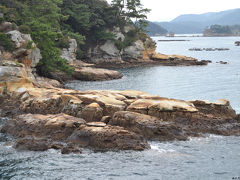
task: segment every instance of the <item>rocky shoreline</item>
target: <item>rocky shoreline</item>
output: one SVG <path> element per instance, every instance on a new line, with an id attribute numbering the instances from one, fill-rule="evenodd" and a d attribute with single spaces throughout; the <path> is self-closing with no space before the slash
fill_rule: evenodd
<path id="1" fill-rule="evenodd" d="M 20 150 L 42 151 L 53 148 L 60 149 L 63 154 L 72 153 L 81 153 L 83 148 L 87 148 L 96 151 L 108 151 L 131 150 L 143 151 L 150 148 L 148 141 L 151 140 L 161 141 L 186 140 L 190 137 L 201 136 L 206 133 L 216 134 L 228 136 L 233 135 L 240 136 L 240 118 L 232 108 L 228 100 L 220 100 L 215 103 L 200 100 L 194 101 L 186 101 L 166 98 L 158 96 L 153 96 L 143 92 L 137 91 L 80 91 L 68 89 L 64 89 L 61 83 L 55 80 L 39 76 L 36 72 L 36 66 L 41 58 L 41 54 L 33 42 L 31 49 L 27 49 L 26 43 L 32 40 L 30 35 L 24 35 L 17 31 L 10 31 L 8 33 L 12 41 L 17 46 L 13 52 L 7 52 L 0 49 L 0 110 L 1 116 L 11 118 L 1 127 L 0 132 L 6 134 L 13 136 L 16 140 L 14 147 Z M 75 79 L 96 81 L 122 78 L 121 74 L 115 71 L 95 68 L 100 66 L 111 67 L 124 67 L 150 65 L 184 66 L 197 65 L 207 65 L 209 61 L 199 61 L 194 58 L 176 55 L 167 55 L 156 53 L 154 48 L 146 49 L 142 42 L 135 42 L 137 47 L 143 47 L 136 50 L 135 46 L 130 46 L 124 53 L 128 55 L 128 60 L 108 61 L 105 59 L 93 64 L 81 63 L 75 59 L 76 47 L 74 40 L 70 40 L 70 48 L 63 50 L 63 55 L 76 70 L 71 77 L 59 72 L 52 73 L 53 78 L 64 82 L 65 81 Z M 109 50 L 106 43 L 104 47 L 98 49 L 104 49 L 106 54 Z M 137 58 L 139 54 L 144 57 L 139 59 L 129 58 L 134 57 L 134 52 Z M 153 42 L 149 40 L 150 44 Z"/>
<path id="2" fill-rule="evenodd" d="M 163 141 L 186 140 L 190 137 L 197 137 L 202 136 L 207 133 L 227 136 L 232 135 L 240 136 L 240 118 L 231 107 L 229 101 L 225 100 L 220 100 L 215 103 L 197 100 L 195 101 L 186 101 L 166 98 L 157 96 L 153 96 L 143 92 L 137 91 L 80 91 L 51 87 L 45 88 L 40 85 L 36 86 L 32 81 L 17 84 L 18 77 L 13 84 L 9 83 L 5 88 L 5 92 L 2 95 L 1 107 L 2 111 L 2 116 L 7 116 L 11 118 L 2 127 L 0 132 L 13 136 L 16 140 L 14 147 L 20 150 L 42 151 L 53 148 L 60 149 L 63 154 L 72 153 L 81 153 L 83 148 L 87 148 L 96 151 L 108 151 L 131 150 L 141 151 L 150 148 L 147 140 Z"/>

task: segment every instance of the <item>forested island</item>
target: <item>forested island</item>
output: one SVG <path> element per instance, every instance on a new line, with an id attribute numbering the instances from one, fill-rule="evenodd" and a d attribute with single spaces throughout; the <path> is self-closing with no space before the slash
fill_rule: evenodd
<path id="1" fill-rule="evenodd" d="M 203 33 L 204 36 L 240 36 L 240 25 L 236 25 L 228 26 L 229 25 L 224 26 L 218 25 L 214 25 L 210 26 L 211 27 L 205 29 Z"/>

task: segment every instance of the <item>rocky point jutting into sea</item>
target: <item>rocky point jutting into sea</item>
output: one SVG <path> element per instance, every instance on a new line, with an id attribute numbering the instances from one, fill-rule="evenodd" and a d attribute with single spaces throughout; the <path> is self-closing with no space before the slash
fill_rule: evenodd
<path id="1" fill-rule="evenodd" d="M 206 133 L 216 134 L 225 136 L 234 135 L 240 136 L 240 118 L 232 108 L 229 101 L 224 99 L 213 102 L 199 100 L 191 101 L 180 100 L 150 95 L 146 93 L 138 91 L 119 91 L 109 90 L 103 91 L 97 90 L 80 91 L 68 89 L 63 89 L 58 81 L 38 76 L 35 71 L 36 66 L 41 57 L 41 53 L 34 43 L 29 50 L 26 46 L 27 41 L 32 41 L 31 36 L 9 28 L 6 33 L 11 37 L 11 41 L 15 43 L 15 50 L 12 52 L 0 51 L 0 72 L 1 116 L 6 116 L 10 118 L 2 127 L 0 131 L 2 133 L 13 136 L 16 140 L 14 147 L 22 150 L 43 151 L 49 149 L 61 149 L 62 154 L 71 153 L 82 153 L 82 147 L 99 151 L 135 150 L 140 151 L 150 148 L 147 140 L 165 141 L 182 140 L 186 140 L 190 137 L 198 137 Z M 71 45 L 69 49 L 63 50 L 63 56 L 75 67 L 75 71 L 70 79 L 74 78 L 84 80 L 108 80 L 116 78 L 121 78 L 121 74 L 115 71 L 100 69 L 95 69 L 91 66 L 114 66 L 149 65 L 155 64 L 162 65 L 207 65 L 206 61 L 198 61 L 193 58 L 178 55 L 170 56 L 156 53 L 151 39 L 147 38 L 146 42 L 138 41 L 132 46 L 125 50 L 125 54 L 128 58 L 117 61 L 118 57 L 115 53 L 110 54 L 113 50 L 110 41 L 104 45 L 94 49 L 100 52 L 96 58 L 92 57 L 94 65 L 78 62 L 75 57 L 76 44 L 73 39 L 69 39 Z M 52 75 L 56 79 L 64 80 L 68 78 L 60 78 L 59 72 Z M 114 61 L 109 59 L 116 57 Z M 6 26 L 5 23 L 0 26 Z"/>

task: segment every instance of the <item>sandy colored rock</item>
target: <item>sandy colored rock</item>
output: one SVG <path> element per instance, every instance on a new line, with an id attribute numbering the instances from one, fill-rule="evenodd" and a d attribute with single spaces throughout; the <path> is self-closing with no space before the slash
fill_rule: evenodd
<path id="1" fill-rule="evenodd" d="M 18 67 L 18 65 L 15 66 L 13 62 L 13 65 L 9 66 L 0 66 L 0 94 L 5 94 L 3 93 L 11 94 L 14 92 L 18 92 L 19 89 L 24 88 L 28 89 L 29 88 L 33 88 L 33 84 L 34 78 L 35 77 L 31 76 L 31 73 L 26 71 L 26 69 L 22 67 Z"/>
<path id="2" fill-rule="evenodd" d="M 106 125 L 106 123 L 102 122 L 89 122 L 91 123 L 86 123 L 87 126 L 96 127 L 105 127 Z"/>
<path id="3" fill-rule="evenodd" d="M 85 119 L 88 122 L 94 122 L 101 121 L 103 114 L 103 109 L 98 105 L 100 104 L 95 103 L 91 103 L 93 104 L 90 104 L 85 107 L 84 108 L 81 113 L 82 114 L 79 114 L 81 118 Z"/>
<path id="4" fill-rule="evenodd" d="M 190 57 L 179 55 L 167 55 L 159 53 L 156 53 L 152 55 L 152 59 L 157 60 L 180 60 L 193 61 L 197 61 L 197 59 Z"/>
<path id="5" fill-rule="evenodd" d="M 60 82 L 56 80 L 43 77 L 37 76 L 36 78 L 36 82 L 39 84 L 35 84 L 38 86 L 44 88 L 52 88 L 56 87 L 58 88 L 62 88 L 63 86 Z"/>
<path id="6" fill-rule="evenodd" d="M 119 72 L 111 70 L 96 68 L 86 67 L 82 67 L 84 68 L 75 69 L 75 71 L 73 75 L 75 79 L 86 81 L 102 81 L 109 80 L 118 79 L 122 78 L 122 74 L 119 73 Z"/>
<path id="7" fill-rule="evenodd" d="M 157 97 L 151 97 L 154 99 L 139 99 L 135 101 L 129 106 L 128 106 L 127 110 L 144 114 L 147 114 L 158 117 L 158 115 L 156 114 L 163 112 L 171 112 L 175 111 L 182 112 L 182 111 L 189 112 L 195 112 L 199 111 L 194 107 L 194 105 L 189 102 L 185 101 L 169 99 L 165 98 Z M 145 96 L 146 98 L 150 98 L 149 96 Z"/>
<path id="8" fill-rule="evenodd" d="M 14 119 L 10 120 L 2 127 L 1 132 L 5 132 L 5 133 L 13 135 L 14 137 L 18 137 L 33 136 L 36 138 L 42 138 L 60 141 L 64 141 L 72 134 L 74 130 L 80 126 L 81 124 L 85 124 L 85 121 L 83 119 L 77 118 L 63 114 L 52 115 L 30 114 L 24 114 L 19 116 L 18 116 Z"/>

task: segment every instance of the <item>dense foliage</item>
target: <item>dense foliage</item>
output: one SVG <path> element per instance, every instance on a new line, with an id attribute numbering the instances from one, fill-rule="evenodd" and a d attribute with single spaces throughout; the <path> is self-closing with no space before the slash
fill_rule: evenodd
<path id="1" fill-rule="evenodd" d="M 60 49 L 69 47 L 68 37 L 76 39 L 78 44 L 77 58 L 81 58 L 87 50 L 87 48 L 92 44 L 102 43 L 109 39 L 114 40 L 114 36 L 110 31 L 114 26 L 123 27 L 128 23 L 135 24 L 139 26 L 138 30 L 143 28 L 145 25 L 146 13 L 150 10 L 142 8 L 143 7 L 139 0 L 129 0 L 123 1 L 117 0 L 113 0 L 111 6 L 106 3 L 108 2 L 97 0 L 9 0 L 5 1 L 0 1 L 0 10 L 4 15 L 4 20 L 11 22 L 15 25 L 17 25 L 19 30 L 23 33 L 30 33 L 34 41 L 40 49 L 43 57 L 37 67 L 39 73 L 47 76 L 52 71 L 59 70 L 71 73 L 71 68 L 68 66 L 66 61 L 60 57 L 61 53 Z M 134 40 L 135 36 L 127 36 L 125 42 L 118 43 L 120 49 L 121 49 L 130 44 Z"/>
<path id="2" fill-rule="evenodd" d="M 5 51 L 13 51 L 15 49 L 15 45 L 10 39 L 7 35 L 8 34 L 2 33 L 0 33 L 0 46 L 4 48 Z"/>

